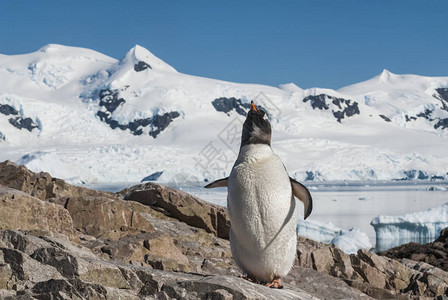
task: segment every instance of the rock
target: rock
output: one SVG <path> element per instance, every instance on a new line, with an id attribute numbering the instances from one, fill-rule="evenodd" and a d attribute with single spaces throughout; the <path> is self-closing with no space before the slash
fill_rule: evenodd
<path id="1" fill-rule="evenodd" d="M 231 300 L 233 299 L 233 295 L 228 292 L 227 290 L 223 289 L 217 289 L 217 290 L 210 292 L 205 295 L 205 299 L 208 300 Z"/>
<path id="2" fill-rule="evenodd" d="M 297 251 L 298 265 L 305 268 L 313 268 L 313 261 L 312 256 L 311 256 L 314 251 L 323 247 L 324 247 L 324 244 L 306 238 L 298 235 Z"/>
<path id="3" fill-rule="evenodd" d="M 41 248 L 48 247 L 51 245 L 46 241 L 34 235 L 37 232 L 33 231 L 26 231 L 28 232 L 13 230 L 6 230 L 0 232 L 0 246 L 3 245 L 2 247 L 11 249 L 15 249 L 25 253 L 25 254 L 29 255 L 33 254 L 36 250 Z M 45 233 L 42 234 L 45 235 Z"/>
<path id="4" fill-rule="evenodd" d="M 6 268 L 10 267 L 12 276 L 8 273 L 3 273 L 7 278 L 6 288 L 15 291 L 14 296 L 44 299 L 109 299 L 115 297 L 129 299 L 140 297 L 148 297 L 152 299 L 216 299 L 265 299 L 319 299 L 323 290 L 307 290 L 296 284 L 294 278 L 290 282 L 285 281 L 285 290 L 274 290 L 247 281 L 236 276 L 210 274 L 198 275 L 188 273 L 153 269 L 143 266 L 137 266 L 111 260 L 107 261 L 99 259 L 93 254 L 80 246 L 72 244 L 68 238 L 45 236 L 35 236 L 30 233 L 18 231 L 2 231 L 0 235 L 3 248 L 0 257 L 0 265 Z M 179 256 L 178 260 L 188 262 L 179 250 L 168 249 L 168 247 L 185 248 L 188 240 L 178 241 L 174 238 L 154 233 L 147 233 L 135 236 L 127 236 L 126 239 L 137 238 L 144 241 L 145 249 L 154 254 L 174 259 Z M 328 276 L 319 282 L 320 286 L 335 297 L 357 299 L 369 299 L 336 278 Z M 159 220 L 182 226 L 179 234 L 192 230 L 191 237 L 196 236 L 206 244 L 218 238 L 201 230 L 199 235 L 188 225 L 175 221 Z M 294 273 L 297 279 L 308 275 L 302 269 Z M 322 276 L 319 272 L 308 269 L 318 275 Z M 330 283 L 325 283 L 328 278 L 333 279 Z M 2 291 L 0 295 L 12 295 Z M 236 269 L 235 265 L 225 267 Z M 228 246 L 217 243 L 218 247 Z M 207 234 L 211 239 L 202 237 Z M 28 267 L 23 268 L 21 261 Z M 5 262 L 3 252 L 7 257 Z"/>
<path id="5" fill-rule="evenodd" d="M 13 300 L 15 295 L 17 294 L 14 291 L 10 290 L 6 290 L 0 289 L 0 299 L 9 299 Z"/>
<path id="6" fill-rule="evenodd" d="M 144 232 L 151 232 L 155 230 L 150 222 L 139 212 L 133 210 L 128 202 L 117 199 L 112 199 L 102 196 L 91 196 L 87 197 L 69 197 L 64 205 L 70 213 L 73 219 L 73 226 L 84 233 L 97 237 L 102 237 L 112 239 L 117 239 L 122 236 L 130 234 L 134 234 Z"/>
<path id="7" fill-rule="evenodd" d="M 126 263 L 136 264 L 136 262 L 140 262 L 142 265 L 147 262 L 145 257 L 149 254 L 149 250 L 144 247 L 144 240 L 153 236 L 152 234 L 148 238 L 148 234 L 143 234 L 126 236 L 118 240 L 96 241 L 92 244 L 92 242 L 88 247 L 92 249 L 99 248 L 100 252 L 108 255 L 108 259 L 125 262 Z M 98 252 L 95 254 L 99 254 Z"/>
<path id="8" fill-rule="evenodd" d="M 46 202 L 14 189 L 6 187 L 0 185 L 0 230 L 14 229 L 15 230 L 41 230 L 49 232 L 60 233 L 64 234 L 72 238 L 75 236 L 72 219 L 69 213 L 64 207 Z"/>
<path id="9" fill-rule="evenodd" d="M 374 286 L 375 287 L 383 289 L 386 288 L 386 274 L 377 269 L 376 266 L 373 266 L 360 259 L 361 258 L 353 255 L 351 263 L 353 268 L 364 280 L 366 282 Z"/>
<path id="10" fill-rule="evenodd" d="M 110 299 L 116 297 L 129 299 L 141 297 L 148 297 L 152 299 L 203 299 L 209 297 L 218 297 L 241 299 L 318 299 L 299 288 L 287 285 L 284 290 L 273 290 L 234 276 L 213 275 L 203 276 L 180 272 L 170 272 L 97 259 L 87 251 L 70 244 L 69 240 L 50 237 L 31 237 L 25 233 L 16 231 L 8 233 L 0 232 L 5 239 L 5 243 L 11 247 L 16 246 L 27 251 L 35 251 L 29 256 L 18 249 L 6 248 L 1 248 L 3 266 L 10 266 L 16 281 L 12 287 L 6 283 L 6 288 L 15 291 L 14 297 L 29 299 L 33 298 L 44 299 Z M 158 242 L 166 246 L 174 243 L 167 237 L 161 237 L 150 247 L 155 247 Z M 17 243 L 19 235 L 24 242 Z M 12 294 L 3 292 L 1 294 L 10 295 Z"/>
<path id="11" fill-rule="evenodd" d="M 13 164 L 2 163 L 0 170 L 9 169 L 6 176 L 0 172 L 1 180 L 42 198 L 41 199 L 11 188 L 0 186 L 0 229 L 13 229 L 0 231 L 0 298 L 23 299 L 229 299 L 365 299 L 377 298 L 381 299 L 436 298 L 448 293 L 448 273 L 424 262 L 417 262 L 404 258 L 399 261 L 363 250 L 349 256 L 334 245 L 327 245 L 299 237 L 297 248 L 297 263 L 283 280 L 285 290 L 270 289 L 240 278 L 241 272 L 232 260 L 228 238 L 229 222 L 225 208 L 208 204 L 187 194 L 152 183 L 134 187 L 120 193 L 127 201 L 109 193 L 102 194 L 58 184 L 61 189 L 54 189 L 56 180 L 42 173 L 36 174 Z M 444 229 L 439 239 L 432 244 L 433 252 L 414 254 L 423 260 L 444 260 L 448 232 Z"/>
<path id="12" fill-rule="evenodd" d="M 443 244 L 448 244 L 448 228 L 446 228 L 442 230 L 440 234 L 438 239 L 434 242 L 439 242 Z"/>
<path id="13" fill-rule="evenodd" d="M 129 188 L 124 190 L 119 193 L 125 200 L 132 200 L 161 210 L 168 216 L 175 218 L 192 226 L 203 229 L 214 234 L 219 237 L 228 239 L 229 235 L 230 223 L 226 209 L 206 202 L 181 191 L 176 190 L 154 183 L 146 183 Z"/>
<path id="14" fill-rule="evenodd" d="M 233 261 L 231 255 L 229 242 L 203 230 L 195 228 L 184 223 L 172 220 L 164 220 L 150 217 L 150 219 L 159 234 L 172 237 L 175 246 L 188 258 L 190 269 L 195 272 L 207 274 L 238 275 L 241 274 Z"/>
<path id="15" fill-rule="evenodd" d="M 200 276 L 192 274 L 180 273 L 172 273 L 156 270 L 149 271 L 141 269 L 137 273 L 141 281 L 146 283 L 138 295 L 145 296 L 151 296 L 157 299 L 165 299 L 166 296 L 176 299 L 215 299 L 210 297 L 218 295 L 232 299 L 319 299 L 297 287 L 286 285 L 284 290 L 274 289 L 270 289 L 264 286 L 252 283 L 246 280 L 236 277 L 218 275 L 208 276 Z M 227 292 L 216 292 L 222 290 Z"/>
<path id="16" fill-rule="evenodd" d="M 160 234 L 148 234 L 143 234 L 128 236 L 116 241 L 104 241 L 105 245 L 101 249 L 102 252 L 108 254 L 110 259 L 121 261 L 135 265 L 150 266 L 155 269 L 175 271 L 189 271 L 189 260 L 174 243 L 173 239 L 169 236 L 160 236 Z"/>
<path id="17" fill-rule="evenodd" d="M 330 248 L 325 247 L 323 248 L 318 249 L 311 253 L 311 256 L 313 265 L 313 269 L 317 270 L 319 272 L 329 274 L 334 264 L 334 260 Z"/>
<path id="18" fill-rule="evenodd" d="M 360 250 L 355 256 L 354 254 L 348 255 L 344 253 L 334 245 L 327 245 L 308 240 L 304 238 L 299 238 L 298 253 L 298 265 L 314 269 L 342 279 L 349 285 L 358 289 L 364 293 L 375 298 L 395 298 L 415 296 L 433 297 L 437 297 L 448 293 L 448 273 L 438 268 L 422 262 L 415 262 L 404 259 L 400 262 L 365 250 Z M 405 293 L 400 295 L 396 293 Z"/>
<path id="19" fill-rule="evenodd" d="M 142 135 L 144 132 L 155 138 L 176 118 L 180 116 L 180 112 L 174 111 L 166 112 L 162 115 L 156 114 L 149 118 L 135 119 L 128 123 L 120 123 L 111 116 L 117 108 L 124 105 L 127 101 L 119 95 L 121 91 L 117 89 L 103 89 L 98 93 L 100 110 L 97 111 L 97 115 L 100 119 L 102 121 L 109 125 L 113 129 L 118 128 L 122 130 L 127 130 L 128 128 L 133 135 Z M 139 63 L 141 68 L 144 66 Z M 138 64 L 134 65 L 136 69 Z"/>
<path id="20" fill-rule="evenodd" d="M 0 290 L 3 289 L 10 289 L 10 283 L 13 275 L 11 267 L 3 261 L 2 263 L 0 260 Z M 0 255 L 3 256 L 3 252 L 1 251 L 0 250 Z"/>
<path id="21" fill-rule="evenodd" d="M 71 185 L 64 182 L 63 180 L 51 177 L 49 173 L 43 172 L 37 173 L 29 171 L 25 166 L 18 165 L 8 160 L 0 163 L 0 185 L 6 186 L 15 189 L 19 190 L 43 200 L 55 197 L 74 196 L 97 196 L 101 195 L 111 197 L 116 197 L 113 193 L 98 191 Z"/>
<path id="22" fill-rule="evenodd" d="M 283 283 L 289 284 L 298 287 L 318 298 L 323 299 L 372 299 L 368 295 L 350 286 L 342 280 L 336 277 L 318 272 L 310 268 L 304 268 L 295 264 L 287 277 L 283 278 Z"/>
<path id="23" fill-rule="evenodd" d="M 349 286 L 355 288 L 360 291 L 369 296 L 376 299 L 397 299 L 401 300 L 401 299 L 405 300 L 410 298 L 409 296 L 405 295 L 396 294 L 391 291 L 385 290 L 386 289 L 377 288 L 367 283 L 351 280 L 344 280 Z"/>
<path id="24" fill-rule="evenodd" d="M 352 264 L 351 263 L 351 256 L 347 254 L 343 251 L 337 247 L 333 247 L 332 250 L 333 255 L 334 259 L 334 267 L 332 268 L 331 275 L 341 278 L 357 279 L 358 275 L 354 269 Z"/>
<path id="25" fill-rule="evenodd" d="M 2 253 L 4 258 L 4 262 L 10 267 L 3 268 L 7 270 L 10 269 L 13 276 L 18 280 L 25 281 L 29 281 L 34 283 L 51 279 L 52 278 L 62 278 L 61 274 L 54 267 L 39 263 L 39 262 L 33 259 L 24 253 L 14 249 L 10 249 L 2 248 L 0 250 Z M 12 276 L 7 280 L 11 280 Z"/>
<path id="26" fill-rule="evenodd" d="M 194 280 L 181 282 L 180 286 L 190 293 L 194 292 L 199 296 L 208 294 L 217 290 L 224 289 L 233 296 L 233 299 L 311 299 L 319 299 L 300 289 L 287 285 L 286 284 L 284 289 L 271 289 L 264 286 L 255 284 L 245 280 L 227 276 L 207 276 L 200 280 Z"/>
<path id="27" fill-rule="evenodd" d="M 122 289 L 130 289 L 130 284 L 128 283 L 121 270 L 117 265 L 96 259 L 86 259 L 82 260 L 78 270 L 79 275 L 79 279 L 83 281 L 89 283 L 107 287 L 112 287 Z"/>
<path id="28" fill-rule="evenodd" d="M 13 117 L 8 120 L 10 124 L 19 129 L 20 129 L 24 128 L 31 132 L 34 129 L 39 127 L 34 120 L 28 117 L 25 118 L 21 117 Z"/>
<path id="29" fill-rule="evenodd" d="M 79 280 L 53 279 L 44 282 L 40 282 L 35 285 L 31 290 L 33 296 L 39 299 L 106 299 L 107 289 L 103 287 L 97 285 L 93 285 L 83 282 Z"/>
<path id="30" fill-rule="evenodd" d="M 189 271 L 189 261 L 187 257 L 174 245 L 173 239 L 169 236 L 162 236 L 149 240 L 145 240 L 145 247 L 150 251 L 146 259 L 151 266 L 156 269 L 166 270 Z"/>
<path id="31" fill-rule="evenodd" d="M 331 108 L 334 116 L 340 124 L 342 119 L 346 117 L 350 117 L 356 114 L 361 114 L 359 109 L 358 104 L 355 100 L 352 105 L 350 100 L 341 98 L 337 98 L 329 95 L 324 94 L 312 95 L 306 97 L 301 100 L 305 103 L 309 101 L 313 109 L 328 110 Z"/>
<path id="32" fill-rule="evenodd" d="M 144 70 L 150 68 L 148 69 L 152 69 L 152 67 L 147 63 L 143 61 L 140 61 L 134 65 L 134 69 L 136 72 L 140 72 Z"/>
<path id="33" fill-rule="evenodd" d="M 444 295 L 448 295 L 448 273 L 438 268 L 426 263 L 422 262 L 417 262 L 407 259 L 402 259 L 401 261 L 404 266 L 407 267 L 415 272 L 413 277 L 411 279 L 411 284 L 408 289 L 414 293 L 412 294 L 418 295 L 423 291 L 423 295 L 434 297 Z"/>
<path id="34" fill-rule="evenodd" d="M 442 269 L 443 270 L 448 271 L 448 227 L 442 230 L 438 239 L 431 243 L 425 244 L 424 245 L 412 242 L 378 253 L 379 255 L 401 260 L 405 258 L 410 259 L 417 261 L 421 261 L 432 265 Z"/>
<path id="35" fill-rule="evenodd" d="M 229 112 L 234 110 L 239 114 L 245 117 L 247 113 L 247 112 L 251 107 L 250 103 L 244 103 L 243 100 L 234 98 L 235 97 L 227 98 L 222 97 L 216 99 L 212 101 L 212 104 L 217 111 L 223 112 L 229 115 L 230 115 Z M 265 108 L 264 111 L 266 111 Z"/>

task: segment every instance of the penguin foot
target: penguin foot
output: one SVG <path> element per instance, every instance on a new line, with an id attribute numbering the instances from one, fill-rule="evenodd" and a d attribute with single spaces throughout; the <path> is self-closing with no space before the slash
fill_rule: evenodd
<path id="1" fill-rule="evenodd" d="M 283 289 L 283 285 L 281 283 L 281 278 L 279 277 L 274 277 L 274 278 L 271 282 L 266 284 L 267 287 L 272 288 Z"/>

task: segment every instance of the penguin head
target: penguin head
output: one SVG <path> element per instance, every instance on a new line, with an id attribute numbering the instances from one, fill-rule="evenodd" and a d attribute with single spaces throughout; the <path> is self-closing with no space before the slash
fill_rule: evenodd
<path id="1" fill-rule="evenodd" d="M 250 144 L 266 144 L 270 146 L 271 142 L 271 126 L 266 114 L 262 109 L 257 109 L 252 100 L 251 104 L 251 108 L 248 113 L 245 121 L 243 125 L 242 138 L 241 147 Z"/>

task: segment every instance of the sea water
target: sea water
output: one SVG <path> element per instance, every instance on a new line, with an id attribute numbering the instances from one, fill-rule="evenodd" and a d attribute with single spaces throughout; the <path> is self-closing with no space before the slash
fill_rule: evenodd
<path id="1" fill-rule="evenodd" d="M 350 229 L 354 227 L 367 234 L 371 243 L 376 246 L 374 251 L 382 251 L 412 241 L 423 243 L 431 242 L 435 237 L 424 240 L 400 239 L 384 240 L 376 245 L 376 238 L 374 229 L 370 224 L 373 218 L 379 215 L 401 215 L 437 207 L 448 202 L 448 182 L 413 182 L 406 181 L 402 182 L 317 182 L 304 183 L 309 189 L 313 199 L 313 211 L 308 219 L 332 224 L 343 229 Z M 226 188 L 220 188 L 209 190 L 193 186 L 183 186 L 181 189 L 209 202 L 224 206 L 226 206 L 226 200 L 227 192 Z M 303 206 L 299 203 L 302 212 Z"/>

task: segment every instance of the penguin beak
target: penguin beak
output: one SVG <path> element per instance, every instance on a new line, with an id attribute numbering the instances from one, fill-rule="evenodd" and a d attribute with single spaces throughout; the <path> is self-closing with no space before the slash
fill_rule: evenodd
<path id="1" fill-rule="evenodd" d="M 256 107 L 255 106 L 254 102 L 252 100 L 251 103 L 252 108 L 256 113 L 258 111 Z"/>

